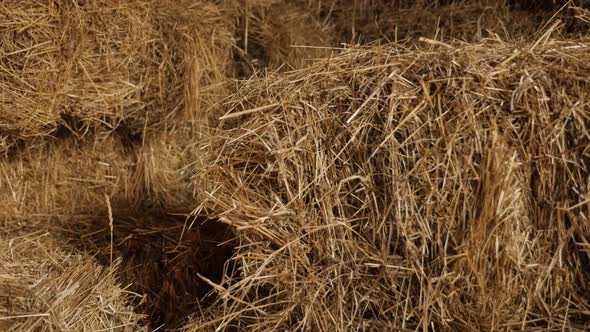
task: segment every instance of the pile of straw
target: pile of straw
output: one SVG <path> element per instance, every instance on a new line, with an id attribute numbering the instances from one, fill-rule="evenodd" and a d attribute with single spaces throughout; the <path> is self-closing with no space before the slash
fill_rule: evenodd
<path id="1" fill-rule="evenodd" d="M 0 258 L 2 265 L 0 272 L 0 329 L 6 331 L 147 331 L 137 323 L 143 317 L 135 313 L 129 303 L 129 299 L 132 295 L 120 287 L 114 275 L 116 266 L 111 269 L 99 266 L 90 256 L 67 253 L 58 242 L 45 232 L 23 233 L 7 233 L 5 226 L 0 236 Z"/>
<path id="2" fill-rule="evenodd" d="M 352 48 L 303 70 L 246 81 L 227 103 L 227 111 L 215 133 L 205 174 L 211 186 L 200 191 L 201 211 L 234 227 L 240 242 L 232 260 L 236 268 L 214 286 L 219 300 L 206 314 L 198 315 L 188 330 L 236 328 L 255 331 L 286 330 L 414 329 L 489 330 L 514 329 L 585 330 L 590 312 L 587 264 L 590 260 L 588 217 L 589 210 L 590 114 L 590 39 L 555 40 L 555 25 L 534 42 L 514 44 L 495 39 L 473 44 L 454 42 L 449 44 L 424 39 L 422 45 L 405 48 L 399 45 Z"/>
<path id="3" fill-rule="evenodd" d="M 32 232 L 44 232 L 59 239 L 59 243 L 40 241 L 38 250 L 46 245 L 50 253 L 59 246 L 72 247 L 97 259 L 92 269 L 80 260 L 74 260 L 71 265 L 81 264 L 83 269 L 97 276 L 91 282 L 98 283 L 106 277 L 98 268 L 98 262 L 109 269 L 115 261 L 120 261 L 116 270 L 109 270 L 109 279 L 115 275 L 137 296 L 130 300 L 134 312 L 147 315 L 140 320 L 141 325 L 153 328 L 163 325 L 169 328 L 178 324 L 210 299 L 206 296 L 211 287 L 199 278 L 198 273 L 218 281 L 224 263 L 231 255 L 231 245 L 221 243 L 232 237 L 226 228 L 210 222 L 201 227 L 202 220 L 189 220 L 194 226 L 189 229 L 186 217 L 194 205 L 191 192 L 180 184 L 190 183 L 190 169 L 184 170 L 185 178 L 175 171 L 172 166 L 183 164 L 181 160 L 170 160 L 165 158 L 182 156 L 187 153 L 173 149 L 174 143 L 163 141 L 153 148 L 172 149 L 165 155 L 149 156 L 158 165 L 145 165 L 147 152 L 137 155 L 130 153 L 119 139 L 110 136 L 106 138 L 82 139 L 66 138 L 36 146 L 29 146 L 22 151 L 17 159 L 0 161 L 0 204 L 0 224 L 6 229 L 23 228 Z M 144 171 L 160 165 L 167 169 L 152 169 L 150 173 L 168 177 L 146 180 Z M 54 293 L 70 290 L 58 280 L 51 280 Z M 23 234 L 19 239 L 34 241 L 33 235 Z M 76 304 L 67 301 L 63 306 L 64 314 L 69 310 L 66 306 Z M 0 238 L 10 241 L 15 235 L 9 234 Z M 169 139 L 180 139 L 178 132 Z"/>

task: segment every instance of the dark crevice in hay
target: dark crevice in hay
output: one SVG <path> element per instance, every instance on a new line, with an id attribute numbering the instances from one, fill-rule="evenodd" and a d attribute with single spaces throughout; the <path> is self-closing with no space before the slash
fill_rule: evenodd
<path id="1" fill-rule="evenodd" d="M 142 323 L 153 328 L 160 327 L 164 330 L 176 328 L 189 316 L 204 309 L 215 300 L 214 293 L 210 293 L 212 287 L 200 278 L 198 274 L 216 283 L 221 282 L 227 260 L 233 255 L 234 246 L 232 232 L 226 225 L 214 220 L 207 220 L 199 218 L 187 220 L 185 216 L 169 215 L 166 211 L 156 208 L 145 208 L 146 204 L 140 204 L 144 208 L 130 208 L 129 202 L 112 202 L 113 216 L 113 239 L 112 260 L 121 259 L 118 276 L 124 286 L 129 285 L 128 290 L 141 295 L 134 305 L 138 313 L 148 315 Z M 67 241 L 76 248 L 95 256 L 100 263 L 106 266 L 111 265 L 111 233 L 109 229 L 108 211 L 93 211 L 88 214 L 100 217 L 91 217 L 85 222 L 77 222 L 75 229 L 64 230 L 63 234 Z"/>
<path id="2" fill-rule="evenodd" d="M 52 134 L 56 138 L 65 138 L 69 137 L 72 133 L 81 133 L 88 132 L 89 128 L 88 124 L 83 121 L 80 117 L 74 114 L 66 113 L 61 113 L 61 119 L 60 124 Z"/>
<path id="3" fill-rule="evenodd" d="M 23 150 L 25 145 L 25 141 L 21 139 L 14 139 L 10 131 L 6 131 L 0 130 L 0 156 L 8 161 L 12 161 L 16 159 Z"/>
<path id="4" fill-rule="evenodd" d="M 142 142 L 143 142 L 144 134 L 143 130 L 139 130 L 125 123 L 122 123 L 115 128 L 114 133 L 119 137 L 120 137 L 125 147 L 132 147 L 141 146 Z"/>

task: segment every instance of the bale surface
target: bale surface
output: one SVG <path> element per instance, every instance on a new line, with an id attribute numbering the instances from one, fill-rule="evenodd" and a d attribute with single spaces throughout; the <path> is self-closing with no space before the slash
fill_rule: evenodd
<path id="1" fill-rule="evenodd" d="M 0 171 L 0 329 L 21 330 L 175 330 L 253 330 L 588 330 L 590 318 L 590 226 L 590 134 L 590 49 L 587 1 L 520 1 L 249 0 L 9 1 L 0 5 Z M 379 46 L 378 42 L 407 40 L 405 44 Z M 347 48 L 346 43 L 369 43 L 373 46 Z"/>
<path id="2" fill-rule="evenodd" d="M 109 196 L 112 201 L 127 205 L 134 205 L 140 196 L 139 189 L 135 188 L 132 176 L 135 165 L 134 159 L 128 155 L 120 139 L 109 137 L 102 139 L 89 139 L 81 140 L 74 137 L 70 137 L 25 148 L 17 158 L 0 160 L 0 202 L 1 206 L 0 219 L 26 222 L 34 225 L 36 220 L 45 220 L 50 217 L 94 216 L 98 210 L 105 210 L 107 206 L 105 195 Z"/>
<path id="3" fill-rule="evenodd" d="M 61 1 L 44 3 L 36 1 L 8 1 L 0 5 L 0 33 L 2 37 L 0 66 L 2 70 L 0 77 L 2 92 L 0 96 L 0 147 L 5 151 L 17 141 L 50 134 L 60 127 L 82 134 L 95 127 L 111 130 L 120 127 L 132 133 L 140 132 L 145 126 L 160 122 L 187 109 L 191 112 L 198 111 L 203 96 L 215 95 L 217 86 L 222 85 L 231 50 L 231 25 L 227 23 L 215 5 L 208 2 L 169 1 L 165 2 L 142 0 L 120 2 L 94 0 L 90 1 Z"/>
<path id="4" fill-rule="evenodd" d="M 135 313 L 128 300 L 133 296 L 120 286 L 114 275 L 116 264 L 111 268 L 100 267 L 91 256 L 67 253 L 56 239 L 44 232 L 24 233 L 7 232 L 6 225 L 0 235 L 0 258 L 2 262 L 0 277 L 0 329 L 6 331 L 148 331 L 137 323 L 143 317 Z"/>
<path id="5" fill-rule="evenodd" d="M 209 165 L 205 171 L 210 186 L 199 191 L 202 210 L 235 228 L 239 239 L 234 267 L 215 288 L 220 300 L 208 313 L 197 315 L 188 330 L 233 328 L 256 331 L 285 330 L 421 330 L 588 329 L 588 237 L 589 144 L 590 40 L 553 40 L 554 27 L 531 43 L 511 43 L 493 39 L 477 43 L 428 43 L 407 48 L 398 45 L 347 49 L 340 56 L 316 63 L 309 69 L 247 81 L 230 100 L 211 146 Z"/>

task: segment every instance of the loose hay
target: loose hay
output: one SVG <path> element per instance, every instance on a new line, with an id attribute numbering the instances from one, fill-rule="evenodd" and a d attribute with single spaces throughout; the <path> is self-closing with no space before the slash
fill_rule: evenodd
<path id="1" fill-rule="evenodd" d="M 236 328 L 253 331 L 383 329 L 501 330 L 505 329 L 582 330 L 589 328 L 588 211 L 590 96 L 590 42 L 587 38 L 567 41 L 553 40 L 556 24 L 533 42 L 512 44 L 495 39 L 473 44 L 432 42 L 407 48 L 398 45 L 351 48 L 337 57 L 317 63 L 308 69 L 247 81 L 230 100 L 211 147 L 210 165 L 204 172 L 211 186 L 200 191 L 201 211 L 234 227 L 240 240 L 233 261 L 237 269 L 214 288 L 219 297 L 218 304 L 194 320 L 187 330 Z"/>
<path id="2" fill-rule="evenodd" d="M 504 329 L 587 330 L 590 319 L 590 250 L 589 101 L 590 43 L 578 26 L 588 19 L 582 1 L 568 11 L 531 13 L 540 4 L 484 1 L 441 1 L 437 2 L 276 0 L 212 1 L 75 1 L 10 1 L 0 4 L 0 153 L 13 147 L 10 157 L 0 160 L 0 223 L 4 228 L 0 248 L 9 248 L 1 261 L 18 266 L 0 286 L 0 298 L 10 288 L 0 327 L 20 330 L 44 325 L 53 330 L 140 329 L 142 325 L 165 330 L 186 322 L 183 331 L 230 328 L 249 330 L 499 330 Z M 371 46 L 345 49 L 342 55 L 316 63 L 309 60 L 331 56 L 337 43 L 378 40 L 411 40 L 408 45 Z M 298 70 L 246 81 L 232 97 L 227 77 Z M 87 256 L 67 254 L 53 237 L 95 256 L 101 267 Z M 202 204 L 194 211 L 213 220 L 184 219 L 194 204 L 194 190 Z M 116 285 L 115 276 L 142 297 L 132 297 Z M 546 22 L 549 14 L 566 22 L 535 30 Z M 579 37 L 560 41 L 555 37 L 574 28 Z M 38 230 L 34 233 L 7 234 L 14 227 Z M 28 298 L 13 298 L 14 290 L 26 291 Z M 35 285 L 34 293 L 14 281 Z M 234 233 L 238 236 L 238 251 L 233 255 Z M 54 136 L 56 140 L 32 140 L 39 136 Z M 117 273 L 109 267 L 121 259 Z M 38 314 L 15 319 L 21 312 Z M 228 112 L 216 120 L 220 108 Z M 14 150 L 14 142 L 28 141 Z"/>
<path id="3" fill-rule="evenodd" d="M 7 233 L 5 226 L 0 236 L 0 259 L 2 263 L 0 271 L 0 329 L 6 331 L 148 331 L 137 323 L 143 317 L 135 313 L 128 302 L 132 295 L 121 288 L 114 275 L 115 265 L 112 269 L 98 266 L 90 256 L 67 253 L 53 237 L 43 232 L 17 234 Z"/>

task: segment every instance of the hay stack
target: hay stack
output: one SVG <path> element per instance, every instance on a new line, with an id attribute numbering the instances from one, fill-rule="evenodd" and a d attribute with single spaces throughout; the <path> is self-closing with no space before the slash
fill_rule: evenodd
<path id="1" fill-rule="evenodd" d="M 365 43 L 377 40 L 393 41 L 414 40 L 420 37 L 442 40 L 460 39 L 470 41 L 476 41 L 495 33 L 505 38 L 528 38 L 535 33 L 540 26 L 555 13 L 550 10 L 541 10 L 536 6 L 528 10 L 519 8 L 520 2 L 478 0 L 480 1 L 424 1 L 400 1 L 378 0 L 359 1 L 339 0 L 332 1 L 318 0 L 294 0 L 309 8 L 324 20 L 334 24 L 342 42 L 349 43 Z M 560 6 L 554 4 L 555 10 Z"/>
<path id="2" fill-rule="evenodd" d="M 177 61 L 183 65 L 177 73 L 183 77 L 182 84 L 183 96 L 180 100 L 182 111 L 175 116 L 168 116 L 159 120 L 158 125 L 145 126 L 141 146 L 137 146 L 137 168 L 133 176 L 134 186 L 144 192 L 145 199 L 172 212 L 188 214 L 194 206 L 193 189 L 191 177 L 202 159 L 201 148 L 206 145 L 210 127 L 214 120 L 213 115 L 219 112 L 219 103 L 229 92 L 229 78 L 232 74 L 233 36 L 233 26 L 228 14 L 222 11 L 220 7 L 204 1 L 169 1 L 161 4 L 158 12 L 170 34 L 167 38 L 171 43 L 173 49 L 178 50 Z"/>
<path id="3" fill-rule="evenodd" d="M 89 128 L 100 127 L 110 129 L 120 127 L 127 132 L 138 133 L 147 125 L 159 122 L 187 108 L 192 111 L 199 107 L 200 95 L 216 95 L 213 87 L 222 84 L 231 49 L 231 25 L 227 24 L 214 4 L 202 2 L 195 3 L 169 1 L 164 3 L 142 0 L 119 2 L 93 0 L 89 1 L 63 1 L 43 3 L 36 1 L 8 1 L 0 5 L 0 32 L 2 39 L 0 66 L 2 70 L 0 81 L 3 87 L 0 97 L 0 131 L 2 148 L 6 150 L 16 141 L 50 134 L 58 127 L 62 126 L 78 133 L 85 133 Z"/>
<path id="4" fill-rule="evenodd" d="M 156 109 L 162 106 L 164 77 L 157 74 L 166 67 L 168 61 L 166 52 L 162 52 L 161 38 L 150 20 L 149 11 L 141 2 L 116 3 L 100 1 L 69 1 L 41 3 L 34 1 L 11 1 L 3 3 L 0 8 L 2 20 L 2 81 L 5 88 L 2 95 L 0 116 L 3 124 L 2 133 L 20 139 L 49 134 L 59 124 L 83 131 L 89 125 L 104 124 L 111 128 L 128 118 L 142 123 L 148 109 Z"/>
<path id="5" fill-rule="evenodd" d="M 138 169 L 134 177 L 151 201 L 168 210 L 179 213 L 190 213 L 194 205 L 194 186 L 193 175 L 202 167 L 204 146 L 208 145 L 209 128 L 215 125 L 221 107 L 220 102 L 231 91 L 226 78 L 233 75 L 242 76 L 261 70 L 282 70 L 305 67 L 312 59 L 326 56 L 330 52 L 325 48 L 330 46 L 328 30 L 313 18 L 310 13 L 294 5 L 278 3 L 274 1 L 253 1 L 241 2 L 229 1 L 216 6 L 204 3 L 168 6 L 164 5 L 159 13 L 167 22 L 174 23 L 179 37 L 178 48 L 184 50 L 183 56 L 187 74 L 185 78 L 185 112 L 182 117 L 166 118 L 158 127 L 147 127 L 138 158 Z M 235 72 L 230 71 L 232 55 L 239 60 L 233 62 Z M 236 47 L 232 49 L 232 33 L 238 41 Z M 211 50 L 205 57 L 204 50 Z"/>
<path id="6" fill-rule="evenodd" d="M 2 263 L 2 270 L 0 274 L 0 330 L 8 331 L 147 331 L 137 323 L 142 317 L 134 312 L 129 303 L 130 294 L 121 288 L 114 276 L 115 265 L 112 269 L 98 266 L 90 256 L 67 253 L 54 238 L 45 232 L 25 233 L 8 233 L 5 224 L 0 239 L 0 259 Z"/>
<path id="7" fill-rule="evenodd" d="M 264 331 L 276 330 L 427 329 L 497 330 L 519 328 L 584 330 L 589 317 L 588 289 L 588 212 L 590 83 L 590 39 L 563 41 L 551 39 L 552 28 L 532 43 L 514 44 L 492 39 L 476 44 L 430 42 L 408 48 L 397 46 L 353 48 L 304 70 L 246 82 L 229 103 L 211 147 L 210 167 L 205 171 L 211 186 L 201 190 L 202 210 L 235 228 L 240 242 L 235 257 L 236 270 L 214 287 L 219 296 L 218 304 L 186 328 L 193 331 L 209 327 Z"/>

